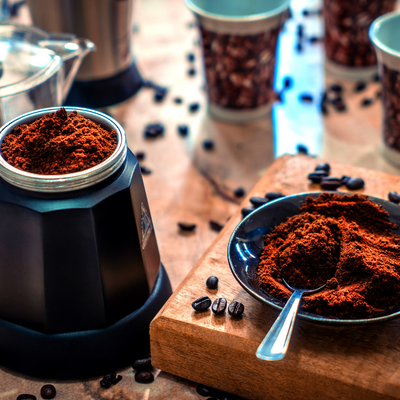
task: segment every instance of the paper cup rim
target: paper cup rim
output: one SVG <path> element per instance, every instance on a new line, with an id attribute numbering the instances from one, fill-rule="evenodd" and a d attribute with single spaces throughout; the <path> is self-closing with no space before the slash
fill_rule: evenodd
<path id="1" fill-rule="evenodd" d="M 388 20 L 395 18 L 400 18 L 400 11 L 393 11 L 395 12 L 388 13 L 381 16 L 374 20 L 370 27 L 369 31 L 369 35 L 370 39 L 376 48 L 380 50 L 385 53 L 389 54 L 395 57 L 400 58 L 400 51 L 396 51 L 382 43 L 376 36 L 376 32 L 382 24 Z"/>
<path id="2" fill-rule="evenodd" d="M 274 17 L 282 13 L 289 8 L 290 0 L 285 0 L 282 5 L 270 11 L 261 13 L 235 17 L 233 16 L 226 16 L 219 14 L 210 13 L 195 5 L 192 0 L 184 0 L 184 2 L 189 9 L 194 13 L 203 17 L 219 21 L 240 23 L 245 22 L 258 21 Z"/>

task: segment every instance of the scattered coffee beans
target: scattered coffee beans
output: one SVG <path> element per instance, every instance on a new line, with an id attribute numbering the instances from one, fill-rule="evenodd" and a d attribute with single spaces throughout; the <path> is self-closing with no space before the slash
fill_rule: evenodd
<path id="1" fill-rule="evenodd" d="M 192 53 L 188 53 L 187 56 L 188 61 L 190 62 L 194 62 L 195 60 L 195 55 Z"/>
<path id="2" fill-rule="evenodd" d="M 163 135 L 165 128 L 162 123 L 155 123 L 153 124 L 148 124 L 145 129 L 144 136 L 146 139 L 149 138 L 156 138 L 162 135 Z"/>
<path id="3" fill-rule="evenodd" d="M 173 99 L 174 103 L 178 104 L 182 104 L 183 103 L 183 99 L 179 97 L 176 97 Z"/>
<path id="4" fill-rule="evenodd" d="M 352 178 L 346 182 L 346 187 L 350 190 L 356 190 L 360 189 L 364 187 L 364 181 L 360 178 Z"/>
<path id="5" fill-rule="evenodd" d="M 337 98 L 331 101 L 331 102 L 336 111 L 342 112 L 346 111 L 347 108 L 345 104 L 341 98 Z"/>
<path id="6" fill-rule="evenodd" d="M 253 208 L 257 208 L 267 203 L 268 203 L 269 199 L 267 198 L 258 197 L 254 196 L 256 197 L 251 197 L 250 200 L 251 204 L 255 207 Z"/>
<path id="7" fill-rule="evenodd" d="M 213 150 L 214 148 L 214 142 L 211 140 L 204 140 L 202 144 L 203 148 L 206 150 Z"/>
<path id="8" fill-rule="evenodd" d="M 151 362 L 151 356 L 149 356 L 147 357 L 135 360 L 132 366 L 135 370 L 143 370 L 148 371 L 152 369 L 153 368 Z"/>
<path id="9" fill-rule="evenodd" d="M 145 158 L 145 153 L 141 151 L 137 152 L 136 151 L 135 155 L 138 161 L 143 161 Z"/>
<path id="10" fill-rule="evenodd" d="M 279 198 L 286 197 L 280 192 L 274 191 L 270 191 L 265 194 L 265 198 L 269 199 L 270 200 L 274 200 Z"/>
<path id="11" fill-rule="evenodd" d="M 207 296 L 202 296 L 193 302 L 192 305 L 193 309 L 200 312 L 202 311 L 206 311 L 211 305 L 211 299 Z"/>
<path id="12" fill-rule="evenodd" d="M 330 165 L 327 163 L 320 163 L 322 164 L 318 164 L 315 168 L 315 171 L 324 171 L 329 174 L 330 170 Z"/>
<path id="13" fill-rule="evenodd" d="M 388 194 L 388 200 L 392 202 L 398 204 L 400 203 L 400 194 L 396 191 L 390 191 Z"/>
<path id="14" fill-rule="evenodd" d="M 217 289 L 218 287 L 218 281 L 219 283 L 218 277 L 214 276 L 211 276 L 207 279 L 206 284 L 207 288 L 210 289 Z"/>
<path id="15" fill-rule="evenodd" d="M 178 226 L 180 230 L 185 231 L 193 231 L 196 227 L 197 225 L 193 223 L 178 222 Z"/>
<path id="16" fill-rule="evenodd" d="M 285 77 L 283 83 L 283 85 L 284 89 L 288 89 L 293 86 L 293 79 L 290 77 Z"/>
<path id="17" fill-rule="evenodd" d="M 148 168 L 144 166 L 140 166 L 141 171 L 142 175 L 148 175 L 152 173 L 152 172 L 153 171 Z"/>
<path id="18" fill-rule="evenodd" d="M 117 376 L 115 372 L 114 372 L 104 376 L 102 380 L 100 382 L 100 386 L 105 389 L 107 389 L 111 387 L 113 385 L 119 382 L 122 378 L 123 377 L 119 375 Z"/>
<path id="19" fill-rule="evenodd" d="M 312 183 L 320 183 L 322 179 L 329 176 L 329 173 L 328 173 L 324 171 L 315 171 L 317 172 L 313 172 L 309 174 L 308 175 L 308 179 L 312 181 Z"/>
<path id="20" fill-rule="evenodd" d="M 223 225 L 222 225 L 215 221 L 211 220 L 210 219 L 209 224 L 211 229 L 217 232 L 219 232 L 223 229 Z"/>
<path id="21" fill-rule="evenodd" d="M 198 111 L 198 110 L 200 107 L 199 103 L 193 103 L 189 105 L 188 108 L 191 113 L 193 113 L 197 111 Z"/>
<path id="22" fill-rule="evenodd" d="M 351 178 L 351 177 L 344 175 L 340 178 L 342 182 L 342 184 L 346 184 Z"/>
<path id="23" fill-rule="evenodd" d="M 238 187 L 238 188 L 234 190 L 234 193 L 235 197 L 239 197 L 240 198 L 244 196 L 245 195 L 245 191 L 242 187 Z"/>
<path id="24" fill-rule="evenodd" d="M 195 68 L 191 68 L 187 70 L 189 71 L 187 72 L 189 76 L 193 76 L 196 75 L 196 70 Z"/>
<path id="25" fill-rule="evenodd" d="M 360 81 L 356 83 L 353 90 L 355 91 L 353 92 L 360 92 L 365 90 L 367 86 L 366 82 L 362 81 Z"/>
<path id="26" fill-rule="evenodd" d="M 187 136 L 189 132 L 189 128 L 188 126 L 184 124 L 180 124 L 179 126 L 178 124 L 178 131 L 179 135 L 183 137 Z"/>
<path id="27" fill-rule="evenodd" d="M 310 103 L 313 102 L 313 96 L 310 94 L 302 94 L 300 95 L 300 99 L 303 103 L 304 102 Z"/>
<path id="28" fill-rule="evenodd" d="M 331 84 L 328 89 L 331 91 L 339 94 L 343 92 L 343 87 L 339 84 Z"/>
<path id="29" fill-rule="evenodd" d="M 304 145 L 303 144 L 299 144 L 298 146 L 297 144 L 297 151 L 298 153 L 307 155 L 308 153 L 308 148 Z"/>
<path id="30" fill-rule="evenodd" d="M 49 384 L 45 384 L 41 389 L 41 391 L 40 393 L 42 398 L 45 399 L 52 399 L 56 397 L 56 389 L 53 385 Z"/>
<path id="31" fill-rule="evenodd" d="M 213 303 L 211 308 L 213 313 L 217 315 L 224 314 L 227 306 L 227 300 L 224 298 L 217 298 Z"/>
<path id="32" fill-rule="evenodd" d="M 301 53 L 303 50 L 303 46 L 301 42 L 299 42 L 297 43 L 295 48 L 297 52 Z"/>
<path id="33" fill-rule="evenodd" d="M 29 394 L 20 394 L 17 398 L 17 400 L 37 400 L 36 396 Z"/>
<path id="34" fill-rule="evenodd" d="M 243 218 L 247 216 L 249 214 L 255 210 L 254 208 L 250 207 L 245 207 L 241 209 L 241 213 Z"/>
<path id="35" fill-rule="evenodd" d="M 148 371 L 139 371 L 135 373 L 135 381 L 139 383 L 146 384 L 152 383 L 154 381 L 154 377 L 152 373 Z"/>
<path id="36" fill-rule="evenodd" d="M 379 73 L 374 73 L 371 79 L 373 82 L 379 82 L 380 80 L 380 78 Z"/>
<path id="37" fill-rule="evenodd" d="M 372 98 L 365 98 L 363 99 L 362 99 L 360 104 L 362 107 L 366 107 L 372 105 L 374 101 L 374 99 Z"/>
<path id="38" fill-rule="evenodd" d="M 167 93 L 167 88 L 157 87 L 153 97 L 154 101 L 158 103 L 163 101 Z"/>
<path id="39" fill-rule="evenodd" d="M 237 318 L 241 317 L 244 311 L 244 306 L 242 303 L 235 301 L 234 301 L 229 305 L 228 310 L 229 314 L 233 317 Z"/>
<path id="40" fill-rule="evenodd" d="M 323 178 L 320 182 L 320 187 L 325 190 L 333 190 L 331 191 L 338 189 L 342 184 L 342 183 L 341 179 L 335 178 Z"/>
<path id="41" fill-rule="evenodd" d="M 302 38 L 304 35 L 304 26 L 302 24 L 298 24 L 300 25 L 297 25 L 297 34 L 299 38 Z"/>

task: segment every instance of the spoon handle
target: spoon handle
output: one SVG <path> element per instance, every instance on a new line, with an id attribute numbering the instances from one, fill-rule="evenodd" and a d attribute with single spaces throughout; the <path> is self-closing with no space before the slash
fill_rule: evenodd
<path id="1" fill-rule="evenodd" d="M 285 356 L 292 332 L 295 319 L 301 298 L 304 292 L 303 290 L 295 290 L 289 299 L 275 322 L 258 348 L 256 354 L 259 359 L 272 361 L 281 359 Z"/>

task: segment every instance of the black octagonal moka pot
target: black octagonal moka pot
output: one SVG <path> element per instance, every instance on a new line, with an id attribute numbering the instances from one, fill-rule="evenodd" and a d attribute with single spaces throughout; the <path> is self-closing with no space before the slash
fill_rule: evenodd
<path id="1" fill-rule="evenodd" d="M 109 116 L 89 109 L 66 107 L 67 112 L 75 111 L 108 129 L 117 131 L 118 143 L 115 152 L 101 164 L 80 172 L 62 175 L 41 175 L 29 173 L 13 167 L 0 156 L 0 364 L 21 373 L 41 378 L 78 379 L 102 375 L 127 366 L 135 359 L 149 351 L 149 324 L 172 292 L 167 274 L 161 263 L 155 235 L 138 161 L 127 147 L 125 134 L 121 126 Z M 17 118 L 3 126 L 0 131 L 0 141 L 18 125 L 30 123 L 48 113 L 57 111 L 58 107 L 34 111 Z"/>

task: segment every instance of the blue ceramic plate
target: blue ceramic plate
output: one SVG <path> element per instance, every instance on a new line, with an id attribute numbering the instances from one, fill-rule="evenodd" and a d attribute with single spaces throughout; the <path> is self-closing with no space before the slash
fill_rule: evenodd
<path id="1" fill-rule="evenodd" d="M 282 301 L 275 298 L 259 286 L 255 275 L 264 243 L 265 234 L 271 232 L 274 227 L 285 221 L 287 217 L 290 217 L 299 213 L 299 209 L 304 202 L 307 196 L 317 197 L 322 192 L 313 192 L 289 196 L 272 201 L 258 208 L 243 219 L 234 230 L 228 243 L 228 261 L 233 274 L 241 286 L 251 295 L 258 300 L 280 311 L 284 305 Z M 342 319 L 309 313 L 299 309 L 298 316 L 307 320 L 320 323 L 336 325 L 362 324 L 382 321 L 400 316 L 400 306 L 390 312 L 363 319 Z M 381 199 L 367 196 L 374 202 L 383 206 L 390 216 L 390 221 L 400 226 L 400 206 Z M 393 232 L 400 235 L 399 228 Z M 337 193 L 342 195 L 350 193 Z"/>

